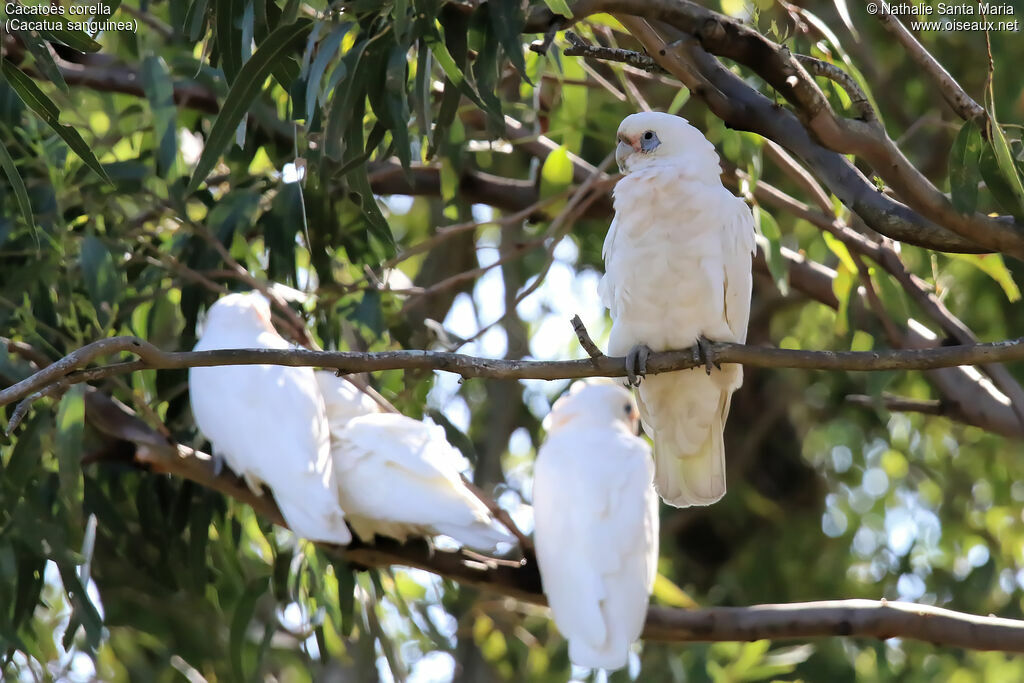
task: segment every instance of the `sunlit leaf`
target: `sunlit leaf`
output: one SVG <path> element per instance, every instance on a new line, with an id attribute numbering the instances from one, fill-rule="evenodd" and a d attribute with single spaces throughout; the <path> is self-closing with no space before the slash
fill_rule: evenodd
<path id="1" fill-rule="evenodd" d="M 952 253 L 948 255 L 957 260 L 964 261 L 973 265 L 997 282 L 1003 290 L 1009 302 L 1015 302 L 1021 299 L 1021 292 L 1010 271 L 1005 264 L 1001 254 L 966 254 Z"/>

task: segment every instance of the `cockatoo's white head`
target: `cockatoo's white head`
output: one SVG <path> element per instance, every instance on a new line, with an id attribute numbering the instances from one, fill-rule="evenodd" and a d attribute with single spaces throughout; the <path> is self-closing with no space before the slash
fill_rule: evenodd
<path id="1" fill-rule="evenodd" d="M 267 331 L 277 334 L 271 320 L 271 311 L 268 301 L 258 292 L 254 291 L 247 293 L 234 293 L 226 295 L 215 302 L 208 310 L 203 335 L 211 331 L 223 331 L 230 330 L 247 333 L 258 334 Z"/>
<path id="2" fill-rule="evenodd" d="M 693 173 L 708 173 L 717 178 L 720 173 L 719 160 L 713 145 L 695 128 L 683 118 L 671 114 L 656 112 L 642 112 L 625 117 L 617 131 L 616 161 L 622 173 L 627 174 L 655 166 L 681 166 L 691 169 Z"/>
<path id="3" fill-rule="evenodd" d="M 575 382 L 566 393 L 555 402 L 543 425 L 549 433 L 572 421 L 579 420 L 598 425 L 612 425 L 619 423 L 625 426 L 633 433 L 638 432 L 639 416 L 637 407 L 631 392 L 618 382 L 604 378 L 593 378 Z"/>

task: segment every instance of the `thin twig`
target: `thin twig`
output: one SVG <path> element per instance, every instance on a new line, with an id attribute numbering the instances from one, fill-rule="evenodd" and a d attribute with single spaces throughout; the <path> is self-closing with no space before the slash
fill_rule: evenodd
<path id="1" fill-rule="evenodd" d="M 599 358 L 605 355 L 593 341 L 579 315 L 577 313 L 571 320 L 572 326 L 582 348 L 588 353 L 591 358 Z"/>
<path id="2" fill-rule="evenodd" d="M 533 545 L 532 540 L 520 530 L 508 512 L 502 508 L 480 488 L 464 475 L 459 474 L 463 483 L 489 510 L 494 518 L 507 528 L 510 533 L 516 538 L 523 549 L 528 549 L 532 551 Z"/>
<path id="3" fill-rule="evenodd" d="M 885 394 L 880 397 L 858 394 L 846 395 L 844 400 L 849 403 L 869 407 L 881 406 L 888 410 L 895 412 L 914 412 L 931 415 L 943 416 L 948 414 L 948 406 L 941 400 L 922 400 Z"/>
<path id="4" fill-rule="evenodd" d="M 797 61 L 813 76 L 818 76 L 826 78 L 840 85 L 850 98 L 852 107 L 856 110 L 863 121 L 870 122 L 877 121 L 877 116 L 865 92 L 851 75 L 834 64 L 809 56 L 801 54 L 793 54 Z"/>

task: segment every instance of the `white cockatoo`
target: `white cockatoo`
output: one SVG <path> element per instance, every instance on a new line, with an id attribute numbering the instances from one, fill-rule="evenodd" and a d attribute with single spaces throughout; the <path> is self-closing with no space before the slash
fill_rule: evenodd
<path id="1" fill-rule="evenodd" d="M 335 490 L 326 409 L 313 369 L 267 365 L 192 367 L 189 372 L 190 399 L 197 426 L 212 444 L 215 452 L 259 494 L 261 483 L 269 487 L 289 527 L 298 535 L 310 540 L 345 544 L 352 540 Z M 208 310 L 204 331 L 194 350 L 249 348 L 286 349 L 291 345 L 274 330 L 269 304 L 259 293 L 232 294 L 222 297 Z"/>
<path id="2" fill-rule="evenodd" d="M 719 158 L 712 144 L 683 118 L 663 113 L 646 112 L 625 117 L 618 130 L 617 162 L 624 176 L 614 189 L 615 216 L 604 243 L 605 274 L 598 289 L 603 304 L 610 309 L 613 324 L 609 341 L 610 355 L 626 355 L 631 383 L 636 384 L 651 350 L 681 349 L 698 343 L 708 367 L 651 376 L 638 385 L 638 401 L 643 424 L 653 440 L 656 463 L 656 488 L 666 503 L 679 507 L 713 504 L 725 494 L 726 482 L 723 429 L 729 412 L 731 394 L 742 384 L 742 367 L 733 364 L 711 371 L 708 340 L 742 343 L 746 339 L 752 288 L 751 260 L 755 249 L 755 228 L 750 208 L 721 184 Z"/>
<path id="3" fill-rule="evenodd" d="M 431 423 L 421 422 L 400 414 L 380 412 L 376 404 L 349 383 L 329 372 L 318 372 L 317 376 L 326 404 L 331 431 L 331 445 L 338 499 L 354 532 L 365 541 L 371 541 L 375 533 L 404 541 L 410 536 L 447 535 L 463 545 L 486 551 L 494 551 L 500 543 L 514 544 L 515 539 L 493 516 L 486 506 L 469 490 L 459 476 L 469 463 L 446 439 L 443 428 Z"/>
<path id="4" fill-rule="evenodd" d="M 645 620 L 649 597 L 657 571 L 658 545 L 658 499 L 652 485 L 654 468 L 648 443 L 636 435 L 637 409 L 630 392 L 617 382 L 605 379 L 577 382 L 555 404 L 543 424 L 548 433 L 536 460 L 533 490 L 535 549 L 543 586 L 556 625 L 569 642 L 569 658 L 577 666 L 612 669 L 625 667 L 631 643 L 639 637 Z"/>

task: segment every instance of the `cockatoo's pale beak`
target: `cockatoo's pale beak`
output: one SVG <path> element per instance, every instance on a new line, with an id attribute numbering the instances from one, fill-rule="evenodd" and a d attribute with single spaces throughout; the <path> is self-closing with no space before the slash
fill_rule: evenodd
<path id="1" fill-rule="evenodd" d="M 629 155 L 640 150 L 640 144 L 638 139 L 630 139 L 626 137 L 620 137 L 616 150 L 616 161 L 620 171 L 625 171 L 624 166 L 624 162 Z"/>

